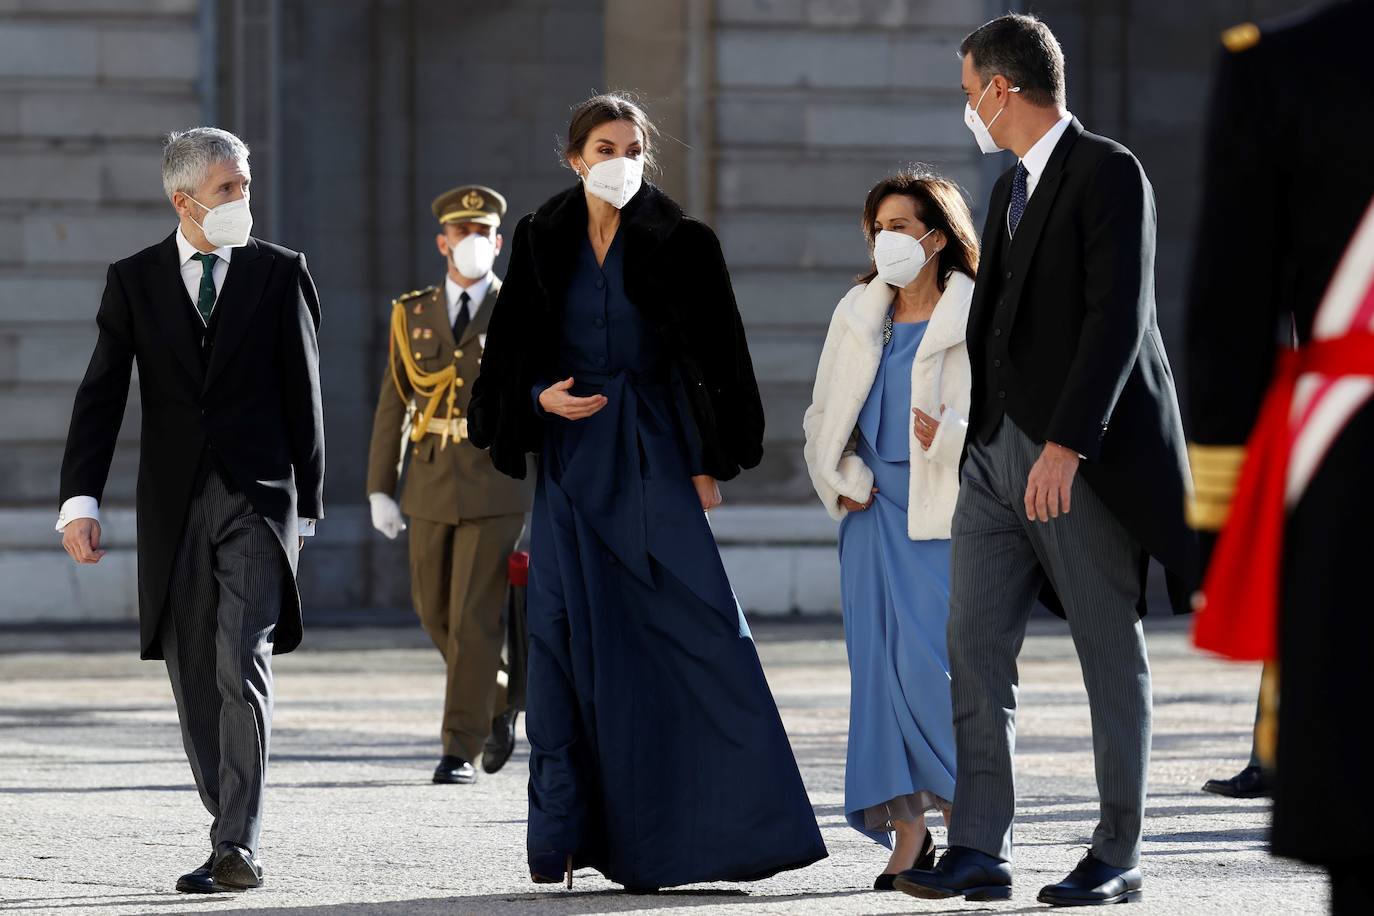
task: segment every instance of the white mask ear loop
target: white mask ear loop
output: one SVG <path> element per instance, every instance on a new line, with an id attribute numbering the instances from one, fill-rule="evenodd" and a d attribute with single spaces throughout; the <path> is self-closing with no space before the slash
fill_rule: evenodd
<path id="1" fill-rule="evenodd" d="M 918 273 L 931 263 L 934 259 L 934 255 L 926 256 L 922 247 L 923 262 Z M 931 228 L 922 236 L 916 240 L 918 247 L 923 240 L 935 231 L 935 228 Z M 935 253 L 938 254 L 938 249 Z"/>
<path id="2" fill-rule="evenodd" d="M 201 203 L 188 193 L 187 192 L 186 197 L 191 200 L 197 205 L 202 207 L 203 210 L 208 214 L 212 210 Z M 188 214 L 188 217 L 204 232 L 204 227 L 202 223 Z"/>
<path id="3" fill-rule="evenodd" d="M 981 115 L 979 111 L 981 104 L 987 93 L 994 85 L 990 81 L 983 91 L 976 106 L 974 106 L 974 113 L 981 121 Z M 985 129 L 989 129 L 1006 109 L 1005 103 L 1003 108 L 998 111 L 991 121 L 986 122 Z M 1022 90 L 1020 86 L 1007 88 L 1009 93 L 1018 93 Z"/>

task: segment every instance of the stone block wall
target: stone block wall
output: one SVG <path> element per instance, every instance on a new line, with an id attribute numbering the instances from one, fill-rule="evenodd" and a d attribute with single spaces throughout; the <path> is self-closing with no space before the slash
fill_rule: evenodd
<path id="1" fill-rule="evenodd" d="M 814 499 L 802 462 L 801 424 L 825 330 L 836 303 L 868 265 L 860 218 L 865 193 L 880 177 L 913 160 L 929 163 L 961 184 L 976 208 L 985 194 L 981 159 L 963 123 L 957 47 L 962 36 L 985 19 L 984 3 L 953 0 L 870 0 L 863 2 L 805 0 L 716 0 L 712 22 L 714 59 L 711 217 L 720 234 L 746 321 L 766 406 L 767 450 L 763 467 L 749 476 L 750 502 L 796 503 Z"/>
<path id="2" fill-rule="evenodd" d="M 306 252 L 326 309 L 322 337 L 329 451 L 328 516 L 301 567 L 307 606 L 346 614 L 409 605 L 404 541 L 386 542 L 369 526 L 362 480 L 392 296 L 442 278 L 428 201 L 453 184 L 471 181 L 498 187 L 510 199 L 512 221 L 573 180 L 554 154 L 571 105 L 604 88 L 641 88 L 663 130 L 661 185 L 718 230 L 747 325 L 769 424 L 764 466 L 724 488 L 728 507 L 714 516 L 725 560 L 747 609 L 778 614 L 837 608 L 834 526 L 815 503 L 801 458 L 801 419 L 830 311 L 868 261 L 858 221 L 864 194 L 880 176 L 911 160 L 932 164 L 965 188 L 979 226 L 988 190 L 1009 156 L 981 156 L 962 123 L 956 46 L 965 33 L 1012 4 L 1039 13 L 1056 29 L 1068 59 L 1070 106 L 1089 126 L 1131 145 L 1154 181 L 1160 216 L 1158 291 L 1164 337 L 1178 355 L 1183 286 L 1191 250 L 1208 81 L 1221 28 L 1297 9 L 1302 0 L 1046 0 L 1000 5 L 989 0 L 516 0 L 491 4 L 401 0 L 0 0 L 0 621 L 128 618 L 134 613 L 132 506 L 138 418 L 134 388 L 106 494 L 112 552 L 100 567 L 75 569 L 58 550 L 51 526 L 72 395 L 89 355 L 106 264 L 170 233 L 174 225 L 157 177 L 160 135 L 208 119 L 243 135 L 254 149 L 254 207 L 260 234 Z"/>
<path id="3" fill-rule="evenodd" d="M 60 550 L 52 528 L 57 506 L 59 464 L 75 387 L 84 372 L 95 337 L 94 317 L 108 263 L 167 235 L 176 225 L 161 190 L 159 167 L 160 135 L 201 120 L 200 4 L 195 0 L 11 0 L 0 3 L 0 621 L 132 617 L 136 605 L 131 505 L 136 458 L 131 448 L 120 448 L 107 491 L 112 552 L 99 567 L 76 569 Z M 130 444 L 139 428 L 136 385 L 120 438 Z"/>

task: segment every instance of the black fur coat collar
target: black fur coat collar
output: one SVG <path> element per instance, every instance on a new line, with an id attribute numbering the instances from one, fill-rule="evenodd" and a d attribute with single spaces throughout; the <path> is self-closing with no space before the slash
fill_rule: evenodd
<path id="1" fill-rule="evenodd" d="M 642 310 L 659 336 L 692 411 L 705 472 L 724 481 L 759 463 L 762 457 L 763 411 L 742 324 L 719 242 L 708 226 L 684 215 L 682 209 L 658 188 L 646 183 L 623 209 L 620 231 L 625 234 L 625 286 L 628 297 Z M 587 227 L 587 205 L 581 185 L 560 193 L 520 221 L 514 233 L 510 266 L 489 329 L 482 367 L 469 408 L 469 432 L 475 446 L 489 448 L 496 467 L 515 478 L 525 476 L 525 453 L 541 451 L 544 421 L 535 414 L 532 387 L 537 380 L 556 378 L 561 306 Z"/>

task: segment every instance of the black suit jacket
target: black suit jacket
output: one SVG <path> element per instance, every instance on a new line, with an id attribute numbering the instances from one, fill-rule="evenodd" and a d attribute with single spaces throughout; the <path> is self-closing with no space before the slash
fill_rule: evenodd
<path id="1" fill-rule="evenodd" d="M 193 308 L 182 281 L 175 235 L 111 266 L 97 317 L 99 335 L 89 366 L 76 395 L 61 476 L 61 500 L 80 495 L 102 497 L 126 403 L 132 366 L 138 365 L 142 414 L 137 500 L 138 568 L 142 656 L 161 658 L 156 631 L 196 474 L 207 449 L 278 537 L 293 571 L 297 554 L 298 517 L 323 518 L 324 443 L 317 336 L 321 307 L 302 254 L 255 239 L 233 253 L 216 307 L 217 325 L 212 347 L 204 353 L 187 316 Z M 274 651 L 286 652 L 298 646 L 302 632 L 299 598 L 292 582 L 276 631 Z"/>
<path id="2" fill-rule="evenodd" d="M 1154 292 L 1156 214 L 1152 189 L 1137 159 L 1121 144 L 1087 132 L 1075 118 L 1057 143 L 1012 239 L 1007 237 L 1006 218 L 1013 172 L 1008 170 L 995 185 L 983 237 L 983 250 L 969 319 L 968 338 L 973 381 L 970 430 L 981 430 L 999 409 L 1036 441 L 1053 441 L 1085 455 L 1079 474 L 1129 531 L 1168 570 L 1175 611 L 1186 611 L 1196 565 L 1196 537 L 1184 523 L 1183 506 L 1189 478 L 1183 430 L 1173 377 L 1158 328 Z"/>

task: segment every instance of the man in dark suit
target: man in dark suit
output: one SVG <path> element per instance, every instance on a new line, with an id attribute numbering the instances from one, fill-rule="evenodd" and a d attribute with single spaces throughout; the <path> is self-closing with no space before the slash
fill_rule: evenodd
<path id="1" fill-rule="evenodd" d="M 1359 0 L 1321 5 L 1278 22 L 1240 25 L 1225 31 L 1209 110 L 1207 152 L 1188 313 L 1191 451 L 1198 485 L 1189 516 L 1206 541 L 1222 530 L 1196 627 L 1199 646 L 1234 657 L 1279 660 L 1266 668 L 1266 682 L 1277 681 L 1280 703 L 1267 702 L 1259 756 L 1273 767 L 1273 852 L 1328 868 L 1335 913 L 1368 913 L 1374 906 L 1373 796 L 1365 785 L 1374 739 L 1366 722 L 1374 657 L 1374 626 L 1368 581 L 1374 496 L 1369 474 L 1374 466 L 1374 294 L 1374 124 L 1367 115 L 1367 46 L 1374 29 L 1374 1 Z M 1261 505 L 1273 527 L 1245 517 L 1249 494 L 1235 494 L 1241 468 L 1252 461 L 1279 467 L 1278 491 Z M 1363 346 L 1353 366 L 1322 365 L 1330 348 Z M 1269 409 L 1279 411 L 1278 441 L 1271 445 L 1262 434 Z M 1271 558 L 1261 555 L 1261 529 L 1280 535 Z M 1280 385 L 1300 379 L 1287 399 Z"/>
<path id="2" fill-rule="evenodd" d="M 294 577 L 299 550 L 323 512 L 324 439 L 318 364 L 319 302 L 302 255 L 250 237 L 248 150 L 236 136 L 212 127 L 171 134 L 163 153 L 162 182 L 181 224 L 169 238 L 111 266 L 97 317 L 98 338 L 86 375 L 77 391 L 61 476 L 63 546 L 78 563 L 97 563 L 103 555 L 98 511 L 126 404 L 132 366 L 139 366 L 142 426 L 137 505 L 141 654 L 146 660 L 165 657 L 191 768 L 203 802 L 213 817 L 210 859 L 176 883 L 185 893 L 258 887 L 263 879 L 257 856 L 273 701 L 271 654 L 293 650 L 301 640 L 301 611 Z"/>
<path id="3" fill-rule="evenodd" d="M 1009 14 L 970 33 L 961 46 L 967 122 L 984 153 L 1010 148 L 1020 159 L 993 189 L 967 334 L 973 379 L 970 426 L 953 529 L 949 643 L 958 764 L 949 850 L 934 871 L 906 871 L 895 883 L 913 896 L 998 899 L 1010 896 L 1014 795 L 1012 761 L 1017 687 L 1016 659 L 1037 594 L 1067 617 L 1088 692 L 1101 811 L 1090 851 L 1064 881 L 1041 889 L 1040 901 L 1061 906 L 1124 902 L 1138 898 L 1142 879 L 1138 868 L 1151 728 L 1151 675 L 1141 623 L 1149 556 L 1163 561 L 1179 608 L 1184 608 L 1195 565 L 1195 540 L 1185 525 L 1180 502 L 1189 486 L 1183 432 L 1172 377 L 1156 322 L 1153 277 L 1156 220 L 1152 189 L 1137 159 L 1119 143 L 1087 132 L 1066 108 L 1062 51 L 1050 30 L 1034 17 Z"/>

